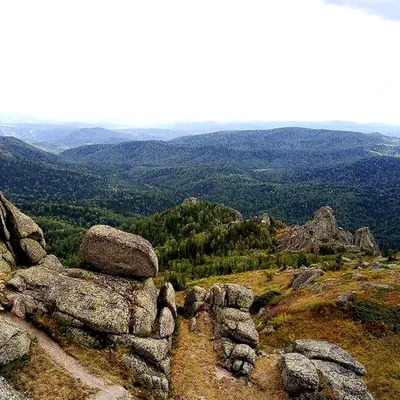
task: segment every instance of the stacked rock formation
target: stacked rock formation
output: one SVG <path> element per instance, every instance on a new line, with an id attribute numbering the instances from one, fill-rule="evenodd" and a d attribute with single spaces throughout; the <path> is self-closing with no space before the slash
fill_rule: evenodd
<path id="1" fill-rule="evenodd" d="M 218 340 L 217 345 L 222 361 L 222 365 L 236 375 L 241 376 L 248 376 L 252 371 L 256 357 L 256 348 L 259 342 L 259 336 L 249 312 L 254 299 L 254 293 L 249 289 L 243 286 L 232 284 L 217 284 L 212 287 L 208 293 L 203 289 L 199 287 L 194 287 L 187 292 L 185 298 L 185 312 L 194 319 L 199 311 L 208 311 L 212 313 L 214 321 L 215 335 Z"/>
<path id="2" fill-rule="evenodd" d="M 297 225 L 282 230 L 277 236 L 278 244 L 277 251 L 296 252 L 316 252 L 323 248 L 328 249 L 334 252 L 343 249 L 350 252 L 365 252 L 371 254 L 379 254 L 379 248 L 369 228 L 365 227 L 358 229 L 355 235 L 339 227 L 331 207 L 325 206 L 316 211 L 312 220 L 301 226 Z"/>
<path id="3" fill-rule="evenodd" d="M 282 355 L 280 362 L 280 368 L 285 389 L 291 397 L 304 399 L 317 400 L 326 398 L 327 391 L 333 393 L 336 398 L 346 400 L 373 400 L 373 396 L 369 393 L 366 385 L 362 379 L 366 372 L 365 368 L 348 353 L 339 347 L 330 343 L 324 341 L 310 340 L 296 340 L 293 344 L 286 349 L 286 354 Z"/>
<path id="4" fill-rule="evenodd" d="M 8 278 L 2 299 L 2 305 L 21 318 L 29 318 L 34 321 L 43 316 L 40 320 L 57 340 L 68 340 L 86 347 L 104 347 L 122 344 L 127 350 L 122 360 L 130 370 L 135 383 L 150 389 L 160 398 L 166 398 L 169 390 L 170 353 L 177 314 L 174 289 L 168 282 L 159 291 L 155 286 L 152 278 L 158 274 L 158 260 L 150 243 L 141 237 L 106 226 L 99 225 L 88 230 L 79 251 L 80 268 L 64 268 L 55 256 L 45 254 L 43 233 L 33 220 L 22 213 L 2 196 L 0 236 L 3 240 L 0 244 L 2 260 L 7 259 Z M 15 271 L 11 273 L 11 265 Z"/>
<path id="5" fill-rule="evenodd" d="M 44 235 L 42 231 L 38 225 L 31 219 L 17 209 L 14 205 L 8 201 L 0 191 L 0 273 L 6 274 L 10 272 L 12 267 L 16 265 L 32 266 L 37 264 L 46 256 Z"/>

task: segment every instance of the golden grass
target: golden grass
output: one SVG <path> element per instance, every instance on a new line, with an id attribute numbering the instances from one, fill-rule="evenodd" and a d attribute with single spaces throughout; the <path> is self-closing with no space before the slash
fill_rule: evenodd
<path id="1" fill-rule="evenodd" d="M 218 359 L 211 340 L 212 334 L 212 323 L 207 313 L 202 313 L 198 321 L 195 332 L 189 332 L 189 321 L 184 319 L 180 325 L 179 340 L 177 347 L 173 348 L 173 360 L 171 377 L 172 389 L 172 396 L 179 397 L 189 400 L 197 400 L 202 396 L 207 399 L 220 400 L 246 400 L 250 399 L 281 400 L 285 398 L 275 358 L 260 358 L 257 362 L 256 367 L 252 374 L 252 385 L 247 385 L 244 381 L 229 377 L 229 375 L 217 369 Z"/>
<path id="2" fill-rule="evenodd" d="M 84 400 L 91 394 L 95 394 L 95 391 L 83 385 L 80 381 L 73 378 L 62 368 L 51 360 L 38 345 L 34 344 L 31 349 L 31 355 L 29 361 L 22 365 L 20 364 L 5 374 L 15 388 L 23 392 L 32 400 Z"/>
<path id="3" fill-rule="evenodd" d="M 154 398 L 148 391 L 142 388 L 134 386 L 132 374 L 121 361 L 121 357 L 127 350 L 123 348 L 119 348 L 115 352 L 108 349 L 90 349 L 82 348 L 74 344 L 69 344 L 63 347 L 67 353 L 77 359 L 93 374 L 113 383 L 121 386 L 128 390 L 132 394 L 134 399 L 150 400 Z"/>

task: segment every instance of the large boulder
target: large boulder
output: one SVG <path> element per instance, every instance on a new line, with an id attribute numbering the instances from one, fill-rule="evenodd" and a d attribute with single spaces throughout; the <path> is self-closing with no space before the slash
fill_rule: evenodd
<path id="1" fill-rule="evenodd" d="M 0 317 L 0 366 L 3 366 L 24 356 L 28 354 L 30 349 L 31 343 L 31 338 L 27 332 L 12 324 L 4 320 L 4 318 Z"/>
<path id="2" fill-rule="evenodd" d="M 154 251 L 150 243 L 142 237 L 125 232 L 119 230 L 105 225 L 97 225 L 89 229 L 86 233 L 82 244 L 78 253 L 78 257 L 81 267 L 88 267 L 110 275 L 123 276 L 127 276 L 139 278 L 153 277 L 157 275 L 158 271 L 158 261 Z"/>
<path id="3" fill-rule="evenodd" d="M 303 399 L 318 400 L 322 399 L 321 394 L 326 389 L 332 393 L 334 397 L 343 400 L 373 400 L 372 395 L 368 391 L 367 386 L 361 378 L 366 372 L 364 367 L 359 363 L 348 353 L 336 345 L 324 341 L 310 340 L 296 340 L 293 344 L 286 349 L 286 353 L 281 356 L 280 363 L 280 367 L 284 385 L 286 391 L 292 396 Z"/>
<path id="4" fill-rule="evenodd" d="M 313 269 L 309 268 L 311 269 L 306 270 L 303 272 L 294 274 L 291 285 L 293 289 L 300 289 L 314 282 L 316 279 L 324 274 L 324 271 L 320 269 Z"/>
<path id="5" fill-rule="evenodd" d="M 357 245 L 361 250 L 372 254 L 376 254 L 379 253 L 379 248 L 369 228 L 367 227 L 362 227 L 356 231 L 355 238 L 355 245 Z"/>
<path id="6" fill-rule="evenodd" d="M 297 353 L 287 353 L 282 356 L 280 360 L 279 365 L 281 371 L 283 383 L 286 391 L 291 394 L 300 394 L 306 392 L 313 392 L 317 390 L 320 384 L 320 382 L 317 370 L 313 363 L 306 357 Z"/>
<path id="7" fill-rule="evenodd" d="M 304 355 L 308 358 L 334 362 L 356 373 L 361 376 L 365 375 L 366 371 L 363 365 L 358 362 L 347 352 L 338 346 L 328 342 L 308 339 L 295 340 L 290 350 Z"/>

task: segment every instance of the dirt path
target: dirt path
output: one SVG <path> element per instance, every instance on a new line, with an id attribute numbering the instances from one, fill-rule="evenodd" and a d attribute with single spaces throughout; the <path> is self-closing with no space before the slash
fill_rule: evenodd
<path id="1" fill-rule="evenodd" d="M 2 314 L 3 318 L 8 321 L 27 330 L 32 336 L 36 338 L 39 345 L 49 356 L 54 362 L 62 367 L 68 372 L 70 376 L 81 381 L 87 386 L 98 391 L 95 395 L 90 396 L 88 400 L 131 400 L 132 398 L 128 391 L 122 387 L 106 381 L 94 375 L 77 360 L 69 355 L 56 343 L 46 334 L 24 320 L 21 319 L 12 314 Z"/>
<path id="2" fill-rule="evenodd" d="M 219 367 L 218 358 L 211 339 L 213 335 L 212 321 L 207 313 L 201 313 L 197 321 L 196 329 L 191 333 L 189 329 L 189 321 L 186 319 L 181 321 L 178 346 L 173 349 L 173 364 L 171 374 L 172 393 L 177 397 L 181 396 L 188 400 L 197 400 L 201 398 L 217 400 L 246 400 L 250 399 L 265 400 L 282 400 L 286 398 L 282 385 L 277 364 L 277 356 L 261 357 L 256 361 L 256 366 L 252 373 L 250 383 L 235 378 L 227 371 Z"/>

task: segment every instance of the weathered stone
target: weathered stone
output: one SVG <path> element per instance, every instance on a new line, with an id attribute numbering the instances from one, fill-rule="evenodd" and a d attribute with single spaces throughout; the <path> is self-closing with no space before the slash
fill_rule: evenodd
<path id="1" fill-rule="evenodd" d="M 225 287 L 227 307 L 231 307 L 244 308 L 249 309 L 254 301 L 254 294 L 252 290 L 244 286 L 233 284 L 226 284 Z"/>
<path id="2" fill-rule="evenodd" d="M 365 375 L 366 371 L 363 365 L 358 362 L 347 352 L 338 346 L 328 342 L 315 340 L 303 339 L 294 341 L 293 345 L 289 349 L 290 352 L 295 352 L 300 353 L 310 359 L 314 359 L 333 362 L 342 366 L 352 371 L 361 376 Z"/>
<path id="3" fill-rule="evenodd" d="M 190 322 L 189 331 L 192 332 L 195 330 L 197 323 L 197 319 L 193 317 L 194 318 L 191 318 Z"/>
<path id="4" fill-rule="evenodd" d="M 111 275 L 139 277 L 152 277 L 157 275 L 158 271 L 158 260 L 150 243 L 142 237 L 118 230 L 108 226 L 102 225 L 98 225 L 89 229 L 86 233 L 82 244 L 78 253 L 78 258 L 82 268 L 88 265 L 92 268 Z"/>
<path id="5" fill-rule="evenodd" d="M 21 249 L 24 253 L 30 264 L 33 265 L 37 264 L 46 256 L 46 252 L 40 244 L 36 241 L 32 239 L 28 238 L 20 239 L 20 243 Z"/>
<path id="6" fill-rule="evenodd" d="M 349 370 L 335 363 L 318 360 L 312 360 L 312 362 L 318 371 L 326 381 L 328 385 L 338 393 L 340 399 L 349 400 L 373 400 L 373 396 L 369 393 L 366 385 L 360 377 L 360 376 Z"/>
<path id="7" fill-rule="evenodd" d="M 159 334 L 161 338 L 163 338 L 168 337 L 172 335 L 175 329 L 175 320 L 169 308 L 165 307 L 161 310 L 159 318 Z"/>
<path id="8" fill-rule="evenodd" d="M 209 303 L 213 306 L 215 306 L 222 307 L 226 305 L 225 301 L 226 299 L 226 290 L 225 285 L 217 284 L 210 289 Z"/>
<path id="9" fill-rule="evenodd" d="M 44 248 L 44 238 L 43 233 L 41 229 L 31 218 L 24 214 L 19 210 L 12 204 L 6 200 L 2 193 L 0 191 L 0 200 L 7 214 L 7 218 L 10 223 L 9 228 L 11 235 L 13 235 L 18 239 L 30 238 L 39 242 L 40 242 Z"/>
<path id="10" fill-rule="evenodd" d="M 316 367 L 313 364 L 308 358 L 301 354 L 295 353 L 288 353 L 283 355 L 282 354 L 279 364 L 281 372 L 284 386 L 286 391 L 291 394 L 300 394 L 306 392 L 315 392 L 319 387 L 320 382 Z"/>
<path id="11" fill-rule="evenodd" d="M 216 326 L 216 333 L 218 336 L 222 336 L 230 338 L 240 343 L 247 344 L 252 347 L 256 347 L 259 341 L 259 337 L 253 321 L 249 313 L 232 308 L 223 308 L 217 310 L 215 314 Z"/>
<path id="12" fill-rule="evenodd" d="M 11 268 L 9 264 L 7 262 L 0 258 L 0 274 L 7 275 L 11 273 Z"/>
<path id="13" fill-rule="evenodd" d="M 194 286 L 194 287 L 188 290 L 185 295 L 185 306 L 188 305 L 188 306 L 195 302 L 204 302 L 207 294 L 206 290 L 198 286 Z"/>
<path id="14" fill-rule="evenodd" d="M 168 307 L 175 318 L 177 317 L 177 310 L 175 300 L 175 291 L 171 283 L 169 282 L 163 285 L 160 290 L 158 302 L 159 308 Z"/>
<path id="15" fill-rule="evenodd" d="M 131 370 L 134 381 L 139 384 L 149 389 L 154 391 L 163 397 L 166 398 L 168 394 L 169 386 L 168 380 L 165 374 L 161 371 L 157 369 L 153 366 L 148 364 L 142 359 L 132 354 L 125 354 L 122 358 L 123 363 Z"/>
<path id="16" fill-rule="evenodd" d="M 297 274 L 295 274 L 293 278 L 292 285 L 291 285 L 293 289 L 299 289 L 314 282 L 318 277 L 323 275 L 324 271 L 320 269 L 308 269 L 301 273 Z"/>
<path id="17" fill-rule="evenodd" d="M 365 251 L 372 254 L 376 254 L 379 253 L 379 248 L 373 236 L 368 227 L 365 227 L 358 229 L 355 234 L 355 236 L 354 243 L 362 250 L 360 251 Z"/>
<path id="18" fill-rule="evenodd" d="M 65 270 L 65 268 L 55 255 L 46 255 L 39 263 L 38 265 L 45 268 L 52 270 L 61 272 Z"/>
<path id="19" fill-rule="evenodd" d="M 42 267 L 31 267 L 31 268 L 17 271 L 15 276 L 8 283 L 8 285 L 24 290 L 23 285 L 28 288 L 31 296 L 52 308 L 63 313 L 67 314 L 83 322 L 87 327 L 101 332 L 118 333 L 128 333 L 130 315 L 128 302 L 119 294 L 103 286 L 97 285 L 92 282 L 69 277 Z M 24 283 L 22 286 L 21 279 Z"/>
<path id="20" fill-rule="evenodd" d="M 323 241 L 339 236 L 339 228 L 335 217 L 332 208 L 328 206 L 324 206 L 316 211 L 312 220 L 305 224 L 305 228 L 318 240 Z"/>
<path id="21" fill-rule="evenodd" d="M 256 358 L 256 354 L 254 349 L 253 349 L 249 346 L 245 344 L 236 344 L 231 353 L 230 356 L 233 359 L 240 359 L 248 362 L 252 364 L 254 364 Z"/>
<path id="22" fill-rule="evenodd" d="M 185 308 L 185 312 L 187 316 L 194 316 L 201 311 L 206 310 L 207 308 L 207 304 L 204 302 L 194 302 L 189 306 Z"/>
<path id="23" fill-rule="evenodd" d="M 356 292 L 352 291 L 353 292 L 346 292 L 338 296 L 337 299 L 340 303 L 345 303 L 355 301 L 356 297 Z"/>
<path id="24" fill-rule="evenodd" d="M 29 353 L 31 342 L 31 338 L 27 332 L 12 324 L 6 321 L 0 317 L 0 366 L 3 366 L 11 362 L 20 358 Z"/>
<path id="25" fill-rule="evenodd" d="M 163 339 L 159 340 L 150 338 L 136 338 L 132 340 L 132 352 L 137 354 L 150 360 L 157 363 L 160 362 L 168 356 L 169 348 L 169 344 L 167 340 Z"/>
<path id="26" fill-rule="evenodd" d="M 5 400 L 28 400 L 24 395 L 18 392 L 9 385 L 6 380 L 2 377 L 0 377 L 0 399 Z"/>
<path id="27" fill-rule="evenodd" d="M 384 284 L 379 284 L 370 282 L 366 282 L 361 285 L 362 289 L 383 289 L 385 290 L 390 289 L 390 285 Z"/>
<path id="28" fill-rule="evenodd" d="M 102 346 L 99 340 L 87 331 L 74 327 L 70 327 L 65 330 L 64 335 L 67 340 L 74 343 L 83 348 L 98 348 Z"/>

